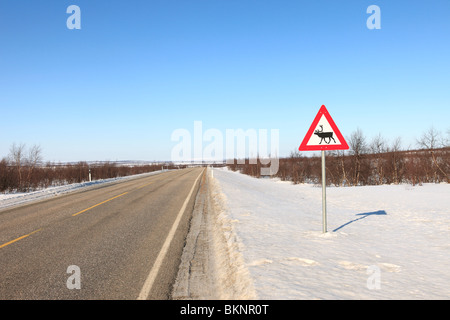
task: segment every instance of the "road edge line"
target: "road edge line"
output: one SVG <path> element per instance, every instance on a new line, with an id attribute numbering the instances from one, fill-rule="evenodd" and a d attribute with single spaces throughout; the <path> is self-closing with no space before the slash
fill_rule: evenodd
<path id="1" fill-rule="evenodd" d="M 147 299 L 160 268 L 169 248 L 182 217 L 186 209 L 187 205 L 191 199 L 192 194 L 196 186 L 198 181 L 204 172 L 204 168 L 196 179 L 191 189 L 180 210 L 170 230 L 160 251 L 155 261 L 151 270 L 146 279 L 137 299 L 138 300 L 145 300 Z"/>

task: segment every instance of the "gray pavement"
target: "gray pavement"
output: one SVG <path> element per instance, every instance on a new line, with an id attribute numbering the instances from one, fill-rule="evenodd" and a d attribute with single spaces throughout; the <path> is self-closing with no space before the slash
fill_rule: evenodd
<path id="1" fill-rule="evenodd" d="M 168 172 L 100 187 L 10 209 L 0 211 L 0 299 L 138 299 L 151 272 L 157 275 L 144 295 L 147 299 L 171 299 L 170 294 L 177 272 L 200 179 L 203 168 L 191 168 Z M 173 239 L 167 240 L 171 229 L 175 230 Z M 156 259 L 161 260 L 156 272 L 154 267 Z M 161 253 L 165 243 L 168 249 Z"/>

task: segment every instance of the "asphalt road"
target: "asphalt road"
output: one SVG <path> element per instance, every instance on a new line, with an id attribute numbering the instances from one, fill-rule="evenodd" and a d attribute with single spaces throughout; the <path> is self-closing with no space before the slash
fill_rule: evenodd
<path id="1" fill-rule="evenodd" d="M 170 292 L 176 276 L 200 179 L 203 168 L 190 168 L 182 170 L 168 172 L 95 188 L 11 209 L 0 211 L 0 299 L 170 299 Z"/>

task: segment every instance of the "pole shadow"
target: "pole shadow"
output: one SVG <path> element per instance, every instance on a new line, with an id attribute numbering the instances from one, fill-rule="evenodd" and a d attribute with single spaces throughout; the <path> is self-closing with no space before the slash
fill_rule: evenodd
<path id="1" fill-rule="evenodd" d="M 348 225 L 356 221 L 361 220 L 368 217 L 368 216 L 377 215 L 387 215 L 386 211 L 384 210 L 378 210 L 378 211 L 363 213 L 356 214 L 356 216 L 362 216 L 358 218 L 350 221 L 344 224 L 333 230 L 333 232 L 335 232 Z"/>

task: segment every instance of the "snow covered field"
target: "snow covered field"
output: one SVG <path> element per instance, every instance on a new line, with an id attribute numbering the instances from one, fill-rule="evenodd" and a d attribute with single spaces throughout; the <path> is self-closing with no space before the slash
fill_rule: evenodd
<path id="1" fill-rule="evenodd" d="M 272 179 L 257 179 L 225 169 L 213 169 L 213 184 L 220 189 L 219 194 L 225 206 L 225 211 L 240 243 L 239 247 L 253 283 L 258 299 L 450 299 L 450 184 L 427 184 L 422 186 L 398 185 L 351 187 L 327 187 L 328 233 L 322 234 L 321 197 L 321 187 L 307 184 L 297 185 Z"/>

